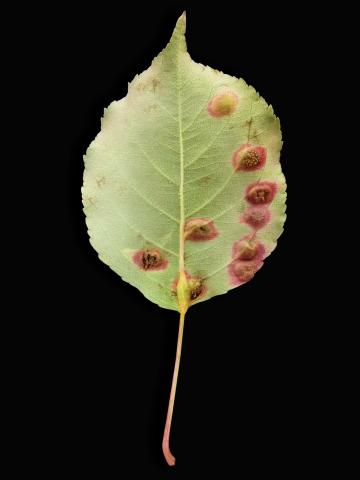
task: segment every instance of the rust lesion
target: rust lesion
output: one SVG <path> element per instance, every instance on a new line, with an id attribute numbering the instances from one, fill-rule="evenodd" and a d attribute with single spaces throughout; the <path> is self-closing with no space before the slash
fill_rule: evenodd
<path id="1" fill-rule="evenodd" d="M 265 205 L 271 203 L 275 195 L 277 190 L 277 186 L 274 182 L 266 181 L 258 182 L 249 186 L 246 193 L 246 200 L 250 203 L 256 205 Z"/>
<path id="2" fill-rule="evenodd" d="M 256 272 L 258 271 L 262 264 L 261 262 L 257 263 L 253 263 L 245 264 L 241 262 L 234 262 L 233 269 L 233 271 L 239 281 L 245 283 L 249 281 L 254 277 Z"/>
<path id="3" fill-rule="evenodd" d="M 204 290 L 204 286 L 203 285 L 202 280 L 198 279 L 194 279 L 189 281 L 189 285 L 190 291 L 189 295 L 190 297 L 190 301 L 193 301 L 197 299 L 202 294 Z"/>
<path id="4" fill-rule="evenodd" d="M 244 238 L 234 243 L 232 251 L 232 260 L 228 267 L 228 271 L 231 283 L 237 286 L 250 281 L 258 270 L 262 267 L 265 256 L 265 246 L 255 239 L 255 233 L 252 235 Z"/>
<path id="5" fill-rule="evenodd" d="M 261 206 L 255 206 L 247 208 L 242 215 L 241 220 L 240 218 L 240 223 L 244 222 L 250 226 L 255 230 L 261 229 L 270 221 L 271 215 L 269 210 L 265 204 L 265 206 L 259 205 Z"/>
<path id="6" fill-rule="evenodd" d="M 258 152 L 254 151 L 255 150 L 253 150 L 247 151 L 242 160 L 242 165 L 246 168 L 254 167 L 258 165 L 260 162 L 259 156 Z"/>
<path id="7" fill-rule="evenodd" d="M 160 264 L 162 260 L 160 252 L 157 250 L 153 249 L 151 250 L 145 250 L 142 255 L 141 259 L 144 270 L 147 270 L 156 267 Z"/>
<path id="8" fill-rule="evenodd" d="M 193 276 L 185 272 L 186 281 L 185 279 L 183 294 L 186 299 L 188 306 L 197 300 L 205 295 L 207 291 L 207 287 L 205 283 L 205 277 L 199 275 Z M 177 296 L 179 303 L 179 293 L 178 288 L 180 275 L 177 279 L 173 281 L 171 288 L 172 295 Z"/>
<path id="9" fill-rule="evenodd" d="M 207 218 L 193 218 L 187 220 L 185 224 L 184 231 L 184 239 L 192 241 L 206 241 L 214 239 L 218 236 L 218 232 L 215 226 L 213 221 Z"/>
<path id="10" fill-rule="evenodd" d="M 236 110 L 239 102 L 239 98 L 232 90 L 226 90 L 221 93 L 213 97 L 210 101 L 208 105 L 207 110 L 210 116 L 217 118 L 219 118 L 233 114 Z"/>
<path id="11" fill-rule="evenodd" d="M 133 255 L 133 260 L 136 265 L 142 270 L 147 271 L 153 271 L 162 270 L 168 267 L 168 261 L 163 253 L 159 249 L 155 248 L 146 248 L 138 251 Z"/>

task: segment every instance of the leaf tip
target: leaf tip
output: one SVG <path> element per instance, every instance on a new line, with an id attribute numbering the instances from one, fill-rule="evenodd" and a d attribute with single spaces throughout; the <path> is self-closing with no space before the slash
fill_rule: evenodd
<path id="1" fill-rule="evenodd" d="M 186 39 L 185 41 L 186 25 L 186 12 L 184 11 L 177 21 L 172 34 L 169 42 L 165 49 L 161 53 L 166 55 L 170 53 L 171 56 L 173 56 L 174 52 L 182 51 L 183 52 L 187 52 Z"/>
<path id="2" fill-rule="evenodd" d="M 184 11 L 180 17 L 178 19 L 175 26 L 174 33 L 176 32 L 181 35 L 179 36 L 184 36 L 186 31 L 186 11 Z"/>

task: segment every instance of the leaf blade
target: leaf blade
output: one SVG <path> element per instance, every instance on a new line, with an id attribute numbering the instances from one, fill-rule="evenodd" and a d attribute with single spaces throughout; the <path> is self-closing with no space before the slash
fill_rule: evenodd
<path id="1" fill-rule="evenodd" d="M 265 182 L 275 182 L 278 189 L 275 199 L 268 207 L 269 224 L 256 229 L 255 237 L 265 248 L 264 259 L 274 249 L 285 220 L 285 195 L 286 185 L 278 161 L 282 143 L 280 125 L 272 110 L 257 93 L 243 81 L 193 62 L 187 52 L 185 38 L 185 17 L 181 16 L 178 21 L 169 44 L 154 60 L 148 70 L 136 76 L 129 86 L 128 96 L 118 102 L 113 102 L 105 112 L 101 131 L 89 148 L 85 157 L 83 200 L 91 242 L 101 258 L 125 280 L 134 285 L 150 300 L 164 307 L 179 310 L 176 294 L 176 280 L 184 270 L 190 278 L 199 278 L 207 287 L 192 303 L 203 301 L 234 288 L 228 268 L 233 262 L 233 246 L 240 239 L 253 235 L 255 228 L 242 220 L 251 207 L 246 197 L 247 187 Z M 267 159 L 262 171 L 235 172 L 231 159 L 241 144 L 266 145 Z M 200 246 L 184 238 L 185 223 L 193 218 L 212 219 L 220 235 Z M 155 248 L 168 260 L 168 268 L 160 271 L 144 271 L 133 262 L 130 252 L 151 251 Z M 220 95 L 237 97 L 238 105 L 230 114 L 216 116 L 211 113 Z M 99 177 L 107 180 L 99 187 Z"/>

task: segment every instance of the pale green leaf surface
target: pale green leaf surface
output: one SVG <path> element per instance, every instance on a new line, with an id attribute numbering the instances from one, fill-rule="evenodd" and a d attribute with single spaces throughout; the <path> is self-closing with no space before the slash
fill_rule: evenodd
<path id="1" fill-rule="evenodd" d="M 249 226 L 238 220 L 248 205 L 244 197 L 246 189 L 252 183 L 264 180 L 277 183 L 278 191 L 270 205 L 271 221 L 256 233 L 256 239 L 264 245 L 266 257 L 274 249 L 285 220 L 285 182 L 279 163 L 279 156 L 282 143 L 279 121 L 273 111 L 251 86 L 240 80 L 194 62 L 186 51 L 185 34 L 185 15 L 178 20 L 171 41 L 146 71 L 135 77 L 129 85 L 128 95 L 119 101 L 115 101 L 105 110 L 100 132 L 88 148 L 85 158 L 84 186 L 82 191 L 84 208 L 91 243 L 101 259 L 125 280 L 136 287 L 150 300 L 165 308 L 179 310 L 173 281 L 179 276 L 181 230 L 186 219 L 205 216 L 213 221 L 219 234 L 215 239 L 201 242 L 185 241 L 184 267 L 187 273 L 203 280 L 207 292 L 192 303 L 196 303 L 226 292 L 235 286 L 229 280 L 228 266 L 232 259 L 232 245 L 252 232 Z M 230 160 L 240 144 L 250 144 L 267 147 L 267 158 L 264 168 L 251 172 L 235 171 Z M 147 248 L 158 248 L 166 257 L 169 263 L 166 269 L 157 271 L 144 271 L 133 262 L 134 252 Z M 233 91 L 240 101 L 235 112 L 220 118 L 210 116 L 207 109 L 212 97 L 224 91 Z"/>

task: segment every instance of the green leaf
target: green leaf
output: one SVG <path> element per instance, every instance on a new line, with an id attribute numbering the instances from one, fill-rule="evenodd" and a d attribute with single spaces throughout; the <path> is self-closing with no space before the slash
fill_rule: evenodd
<path id="1" fill-rule="evenodd" d="M 226 292 L 250 280 L 263 265 L 263 261 L 273 250 L 282 231 L 285 218 L 286 183 L 279 164 L 279 155 L 282 143 L 279 120 L 275 116 L 272 108 L 245 82 L 192 61 L 187 51 L 184 33 L 186 21 L 184 13 L 178 21 L 169 44 L 153 61 L 150 67 L 131 82 L 126 98 L 114 102 L 105 110 L 100 132 L 88 148 L 85 158 L 83 201 L 90 240 L 100 258 L 126 281 L 135 286 L 150 300 L 161 307 L 181 311 L 182 321 L 189 306 Z M 178 343 L 178 355 L 180 360 L 181 338 Z M 176 388 L 177 365 L 173 376 Z M 170 421 L 173 409 L 169 405 Z"/>

